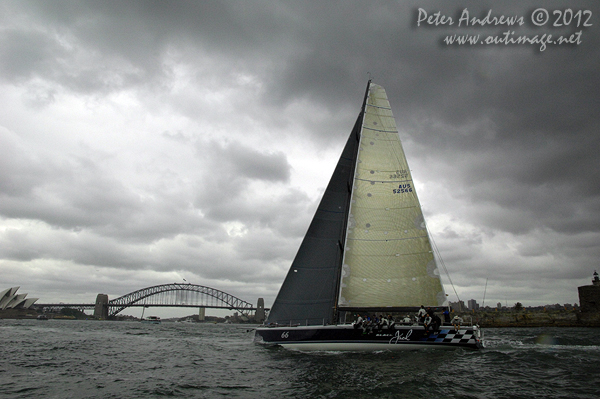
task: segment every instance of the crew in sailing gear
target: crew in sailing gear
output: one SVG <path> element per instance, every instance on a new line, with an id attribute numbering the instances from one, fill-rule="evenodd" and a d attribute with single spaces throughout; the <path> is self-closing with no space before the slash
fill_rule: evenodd
<path id="1" fill-rule="evenodd" d="M 463 319 L 456 315 L 452 320 L 452 325 L 454 326 L 454 330 L 457 331 L 460 329 L 460 325 L 463 323 Z"/>
<path id="2" fill-rule="evenodd" d="M 434 333 L 437 333 L 439 330 L 440 325 L 441 327 L 441 321 L 440 317 L 434 314 L 431 318 L 432 319 L 432 323 L 431 328 Z"/>
<path id="3" fill-rule="evenodd" d="M 427 313 L 423 305 L 421 305 L 421 307 L 419 310 L 417 315 L 419 319 L 419 322 L 423 323 L 425 318 L 425 316 Z"/>
<path id="4" fill-rule="evenodd" d="M 426 335 L 428 335 L 430 328 L 431 330 L 432 319 L 431 315 L 427 314 L 425 317 L 424 322 L 424 324 Z"/>
<path id="5" fill-rule="evenodd" d="M 373 328 L 373 321 L 370 316 L 367 315 L 363 324 L 363 334 L 371 333 Z"/>
<path id="6" fill-rule="evenodd" d="M 358 317 L 354 324 L 354 328 L 357 329 L 363 326 L 363 321 L 362 317 L 358 314 Z"/>
<path id="7" fill-rule="evenodd" d="M 379 318 L 381 327 L 389 327 L 389 320 L 382 315 L 380 315 Z"/>
<path id="8" fill-rule="evenodd" d="M 388 314 L 387 319 L 388 329 L 394 329 L 395 323 L 395 321 L 390 314 L 389 316 Z"/>

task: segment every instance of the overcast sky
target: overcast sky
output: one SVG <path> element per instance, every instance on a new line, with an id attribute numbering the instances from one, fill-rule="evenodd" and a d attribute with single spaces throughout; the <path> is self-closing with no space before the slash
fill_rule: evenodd
<path id="1" fill-rule="evenodd" d="M 600 43 L 598 2 L 568 2 L 575 15 L 553 13 L 566 7 L 560 2 L 433 2 L 171 1 L 0 1 L 0 290 L 14 286 L 43 302 L 93 302 L 98 293 L 107 293 L 111 299 L 147 286 L 183 281 L 213 287 L 253 303 L 261 296 L 271 306 L 356 119 L 369 75 L 387 91 L 430 231 L 461 300 L 475 299 L 488 305 L 578 303 L 577 286 L 590 284 L 593 271 L 600 268 Z M 577 34 L 570 45 L 506 44 L 444 45 L 446 35 L 506 36 L 508 30 L 511 37 Z M 457 26 L 465 8 L 471 17 L 523 17 L 524 25 Z M 541 3 L 551 19 L 538 28 L 530 19 Z M 443 273 L 446 291 L 456 301 L 454 290 Z M 420 7 L 437 23 L 428 26 Z M 552 26 L 559 15 L 569 26 Z M 441 25 L 442 15 L 453 18 L 453 24 Z"/>

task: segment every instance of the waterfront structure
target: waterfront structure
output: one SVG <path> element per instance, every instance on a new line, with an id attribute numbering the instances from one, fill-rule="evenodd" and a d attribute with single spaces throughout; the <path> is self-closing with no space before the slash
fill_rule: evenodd
<path id="1" fill-rule="evenodd" d="M 596 270 L 594 272 L 592 281 L 592 285 L 580 286 L 578 290 L 580 302 L 580 307 L 582 312 L 600 312 L 600 278 Z"/>
<path id="2" fill-rule="evenodd" d="M 39 298 L 26 298 L 28 294 L 17 294 L 17 292 L 20 287 L 12 287 L 0 292 L 0 310 L 15 309 L 30 309 L 33 305 Z"/>

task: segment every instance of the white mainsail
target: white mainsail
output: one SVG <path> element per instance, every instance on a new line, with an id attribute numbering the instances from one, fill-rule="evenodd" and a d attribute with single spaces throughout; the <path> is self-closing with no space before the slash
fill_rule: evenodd
<path id="1" fill-rule="evenodd" d="M 384 88 L 371 83 L 363 121 L 349 214 L 338 302 L 338 307 L 364 308 L 377 307 L 442 306 L 446 298 L 433 254 L 423 216 L 392 112 Z"/>

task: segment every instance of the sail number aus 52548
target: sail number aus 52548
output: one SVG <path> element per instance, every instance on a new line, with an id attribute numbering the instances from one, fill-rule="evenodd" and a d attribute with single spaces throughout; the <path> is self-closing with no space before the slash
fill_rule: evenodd
<path id="1" fill-rule="evenodd" d="M 413 188 L 412 188 L 410 183 L 406 183 L 408 184 L 400 184 L 398 187 L 398 188 L 393 189 L 393 193 L 396 194 L 413 192 Z"/>

